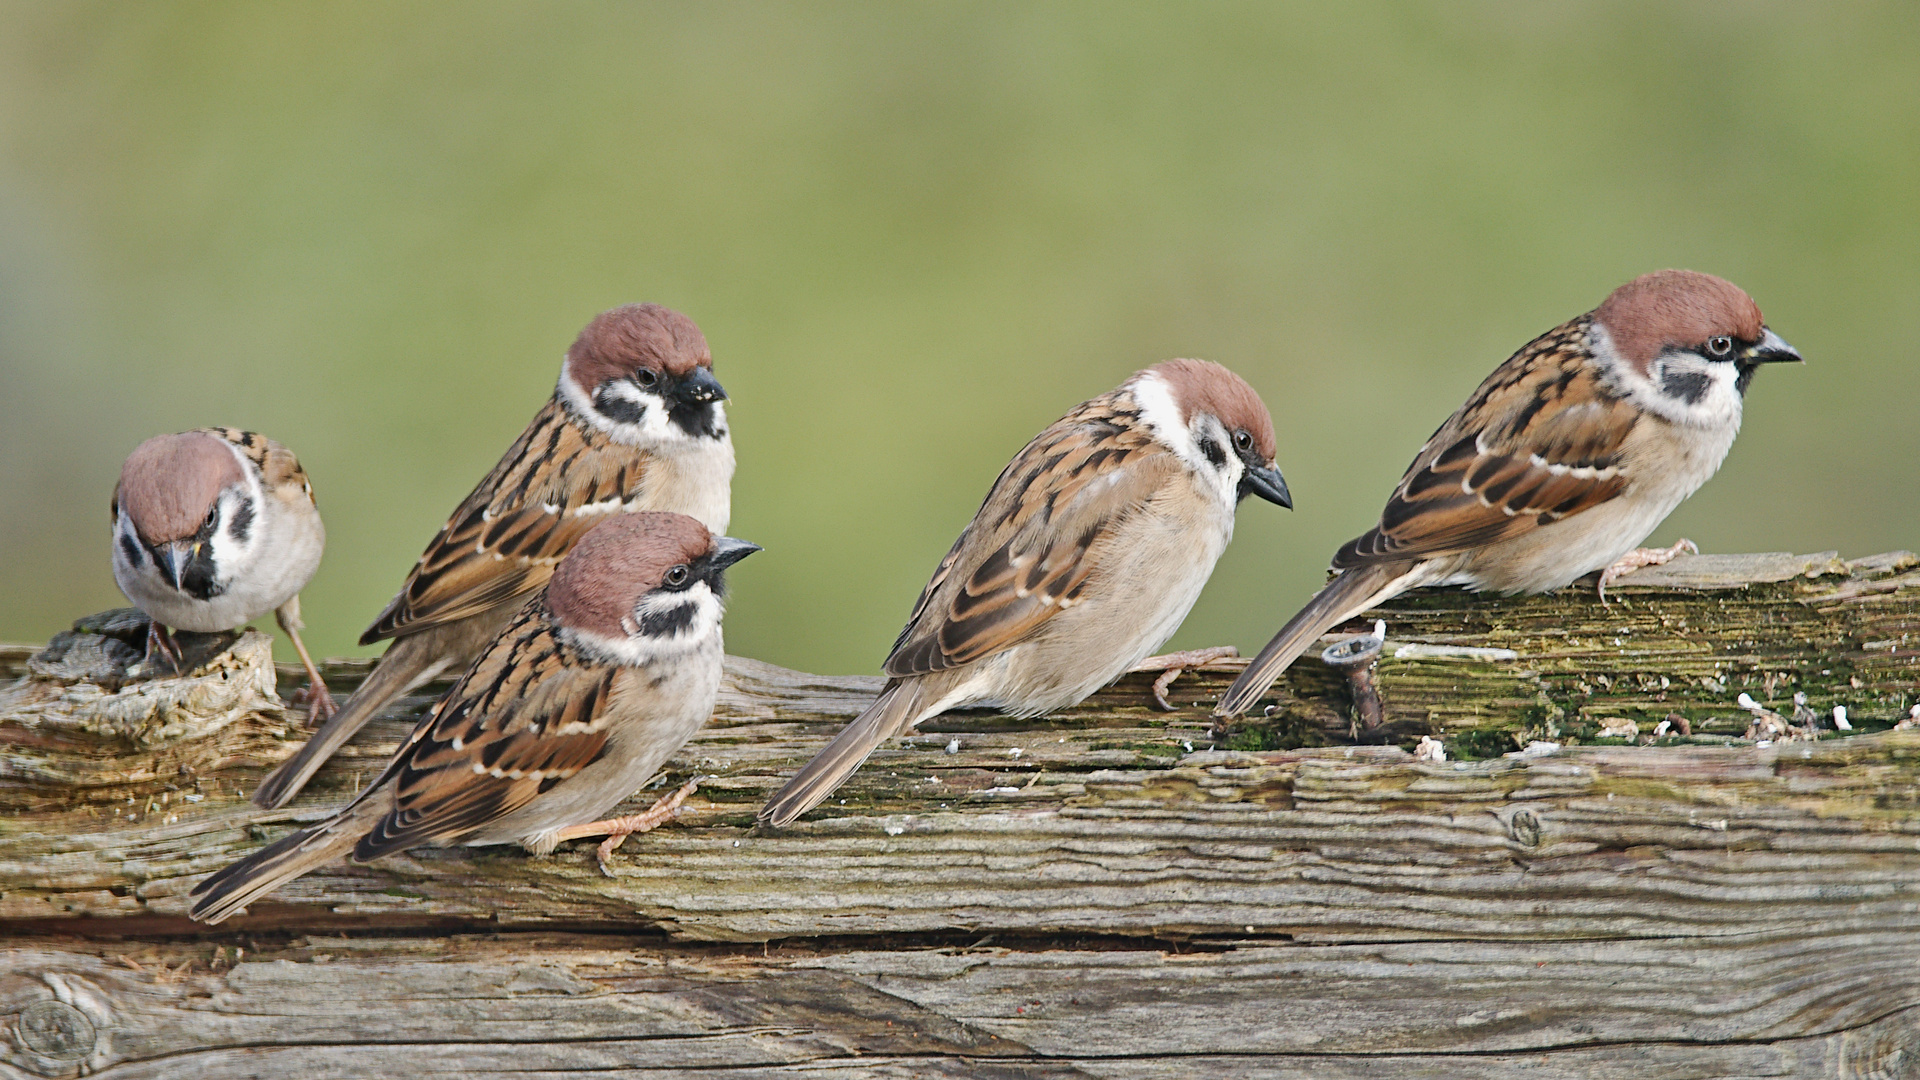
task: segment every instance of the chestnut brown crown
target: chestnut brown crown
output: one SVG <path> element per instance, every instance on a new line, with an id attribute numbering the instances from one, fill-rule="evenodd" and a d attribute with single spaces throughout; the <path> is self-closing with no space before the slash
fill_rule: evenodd
<path id="1" fill-rule="evenodd" d="M 1745 291 L 1724 279 L 1695 271 L 1672 269 L 1645 274 L 1617 288 L 1592 314 L 1593 322 L 1605 327 L 1618 354 L 1645 375 L 1658 355 L 1670 347 L 1697 350 L 1712 337 L 1724 335 L 1749 345 L 1763 337 L 1763 320 L 1759 307 Z"/>
<path id="2" fill-rule="evenodd" d="M 224 489 L 245 479 L 237 458 L 226 442 L 200 431 L 155 436 L 138 445 L 124 462 L 115 496 L 116 505 L 125 512 L 141 539 L 152 546 L 195 536 Z"/>
<path id="3" fill-rule="evenodd" d="M 657 512 L 618 513 L 591 529 L 559 564 L 547 587 L 548 608 L 561 625 L 612 638 L 628 635 L 622 621 L 630 616 L 641 597 L 665 584 L 669 572 L 676 566 L 690 565 L 711 553 L 715 537 L 698 521 L 680 514 Z"/>
<path id="4" fill-rule="evenodd" d="M 1230 431 L 1245 430 L 1252 436 L 1254 447 L 1261 461 L 1272 462 L 1277 451 L 1273 422 L 1267 407 L 1250 385 L 1226 367 L 1209 361 L 1193 359 L 1176 359 L 1163 362 L 1147 369 L 1160 375 L 1167 383 L 1181 409 L 1182 421 L 1190 424 L 1195 413 L 1211 413 Z"/>
<path id="5" fill-rule="evenodd" d="M 599 314 L 583 329 L 567 353 L 568 368 L 576 383 L 589 392 L 609 379 L 630 376 L 642 369 L 649 369 L 678 380 L 696 369 L 712 367 L 712 356 L 704 335 L 689 316 L 654 303 L 628 304 Z"/>

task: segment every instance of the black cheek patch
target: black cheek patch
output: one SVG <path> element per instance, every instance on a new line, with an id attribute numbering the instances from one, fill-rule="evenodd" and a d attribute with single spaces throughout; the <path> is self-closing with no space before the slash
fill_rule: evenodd
<path id="1" fill-rule="evenodd" d="M 695 616 L 695 603 L 685 602 L 663 610 L 647 612 L 639 617 L 639 628 L 644 635 L 661 637 L 674 635 L 684 631 L 691 626 Z"/>
<path id="2" fill-rule="evenodd" d="M 643 421 L 647 411 L 647 406 L 611 392 L 611 387 L 603 386 L 595 395 L 593 400 L 596 410 L 613 422 L 625 424 L 638 424 Z"/>
<path id="3" fill-rule="evenodd" d="M 1226 463 L 1226 455 L 1218 443 L 1213 439 L 1206 437 L 1198 439 L 1196 445 L 1215 468 L 1223 468 Z"/>
<path id="4" fill-rule="evenodd" d="M 1706 395 L 1711 385 L 1711 377 L 1706 373 L 1668 369 L 1662 372 L 1661 389 L 1668 396 L 1682 400 L 1689 404 L 1698 404 Z"/>
<path id="5" fill-rule="evenodd" d="M 124 533 L 120 533 L 119 540 L 122 552 L 128 564 L 133 567 L 139 567 L 144 564 L 145 558 L 142 548 L 133 538 Z"/>
<path id="6" fill-rule="evenodd" d="M 237 542 L 244 543 L 248 540 L 254 516 L 254 510 L 251 500 L 240 501 L 229 522 L 230 533 Z"/>

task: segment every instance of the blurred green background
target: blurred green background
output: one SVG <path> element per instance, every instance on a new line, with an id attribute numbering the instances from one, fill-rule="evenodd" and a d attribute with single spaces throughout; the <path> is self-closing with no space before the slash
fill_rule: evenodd
<path id="1" fill-rule="evenodd" d="M 0 639 L 42 640 L 74 616 L 121 603 L 108 568 L 107 502 L 122 456 L 148 434 L 216 423 L 258 428 L 293 447 L 311 472 L 330 533 L 327 558 L 303 599 L 318 651 L 346 655 L 435 529 L 549 395 L 563 349 L 597 310 L 643 298 L 685 310 L 707 331 L 732 407 L 739 458 L 733 532 L 768 549 L 737 570 L 730 649 L 810 671 L 875 672 L 923 582 L 1009 456 L 1046 423 L 1145 364 L 1181 354 L 1220 360 L 1246 376 L 1271 405 L 1297 512 L 1248 501 L 1233 545 L 1175 645 L 1259 644 L 1318 583 L 1335 546 L 1366 528 L 1420 442 L 1502 357 L 1644 270 L 1685 265 L 1736 280 L 1811 362 L 1762 372 L 1728 465 L 1653 538 L 1693 537 L 1707 551 L 1840 549 L 1847 556 L 1920 545 L 1920 375 L 1908 352 L 1920 328 L 1920 9 L 1911 4 L 1453 3 L 1371 5 L 656 4 L 5 4 L 0 24 Z"/>

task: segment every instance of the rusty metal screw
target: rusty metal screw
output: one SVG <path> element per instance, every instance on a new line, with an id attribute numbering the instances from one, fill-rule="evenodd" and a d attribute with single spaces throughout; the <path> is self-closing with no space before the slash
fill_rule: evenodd
<path id="1" fill-rule="evenodd" d="M 1321 658 L 1328 665 L 1344 673 L 1349 682 L 1353 707 L 1350 719 L 1350 735 L 1357 739 L 1364 733 L 1373 731 L 1382 723 L 1384 715 L 1375 677 L 1375 669 L 1384 645 L 1384 623 L 1376 620 L 1374 633 L 1356 636 L 1322 650 Z"/>

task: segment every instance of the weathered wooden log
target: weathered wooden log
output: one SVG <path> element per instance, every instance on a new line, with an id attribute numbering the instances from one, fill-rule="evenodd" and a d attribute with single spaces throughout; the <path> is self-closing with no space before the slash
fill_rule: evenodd
<path id="1" fill-rule="evenodd" d="M 184 893 L 199 876 L 335 806 L 388 757 L 429 696 L 412 697 L 366 731 L 292 808 L 258 811 L 243 794 L 300 739 L 295 715 L 270 706 L 175 739 L 49 728 L 35 717 L 0 713 L 0 899 L 0 1020 L 6 1075 L 555 1075 L 595 1068 L 739 1075 L 1206 1076 L 1920 1076 L 1920 730 L 1894 730 L 1920 692 L 1920 561 L 1904 553 L 1845 563 L 1828 556 L 1692 557 L 1627 579 L 1603 607 L 1586 588 L 1512 601 L 1433 590 L 1388 606 L 1379 745 L 1351 745 L 1347 681 L 1314 659 L 1301 662 L 1248 725 L 1212 741 L 1205 712 L 1240 662 L 1213 663 L 1173 684 L 1174 713 L 1154 709 L 1147 675 L 1133 675 L 1079 708 L 1035 722 L 962 712 L 881 750 L 834 800 L 786 831 L 755 830 L 758 804 L 869 698 L 879 680 L 806 675 L 734 658 L 717 717 L 660 778 L 709 777 L 677 823 L 628 842 L 603 877 L 585 844 L 539 860 L 509 849 L 431 850 L 313 873 L 214 931 L 184 921 Z M 1847 705 L 1854 731 L 1751 741 L 1742 691 L 1791 719 L 1796 690 L 1821 717 Z M 1406 751 L 1422 735 L 1437 736 L 1454 760 L 1420 761 Z M 1652 739 L 1656 721 L 1684 716 L 1692 734 Z M 366 665 L 333 663 L 335 692 L 348 690 Z"/>

